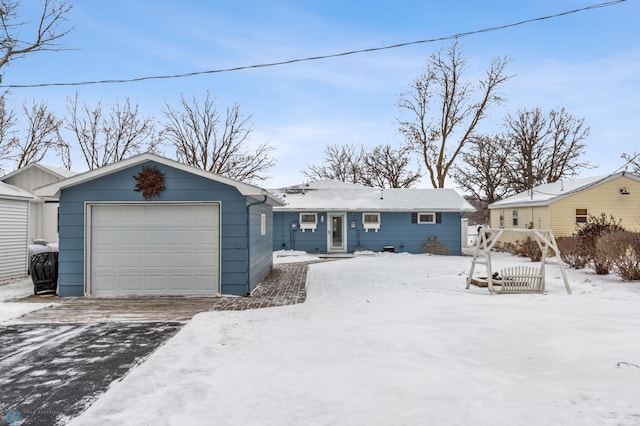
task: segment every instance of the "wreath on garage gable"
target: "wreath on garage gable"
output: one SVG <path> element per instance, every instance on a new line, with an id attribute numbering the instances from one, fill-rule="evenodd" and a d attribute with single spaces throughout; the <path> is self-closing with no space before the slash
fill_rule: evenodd
<path id="1" fill-rule="evenodd" d="M 164 173 L 161 173 L 157 166 L 149 167 L 143 166 L 142 171 L 133 177 L 137 182 L 134 191 L 141 192 L 146 201 L 155 196 L 159 196 L 161 191 L 165 190 L 164 177 Z"/>

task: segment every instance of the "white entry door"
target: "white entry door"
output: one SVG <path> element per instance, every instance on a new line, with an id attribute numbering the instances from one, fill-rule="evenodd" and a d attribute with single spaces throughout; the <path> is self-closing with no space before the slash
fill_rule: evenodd
<path id="1" fill-rule="evenodd" d="M 347 252 L 347 217 L 346 213 L 328 213 L 328 252 Z"/>
<path id="2" fill-rule="evenodd" d="M 88 206 L 90 242 L 88 246 L 88 254 L 90 281 L 90 294 L 96 296 L 156 295 L 206 295 L 211 296 L 219 294 L 220 234 L 220 208 L 217 203 L 199 204 L 96 204 Z"/>

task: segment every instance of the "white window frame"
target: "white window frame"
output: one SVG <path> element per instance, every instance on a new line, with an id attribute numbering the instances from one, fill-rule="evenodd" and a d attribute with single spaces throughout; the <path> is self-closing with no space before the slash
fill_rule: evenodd
<path id="1" fill-rule="evenodd" d="M 504 228 L 505 215 L 504 210 L 500 210 L 502 211 L 499 211 L 499 228 Z"/>
<path id="2" fill-rule="evenodd" d="M 363 212 L 362 215 L 362 221 L 365 232 L 367 232 L 370 230 L 375 230 L 375 232 L 378 232 L 380 228 L 381 218 L 380 213 L 368 212 Z M 368 222 L 365 220 L 367 216 L 376 216 L 377 218 L 376 222 Z"/>
<path id="3" fill-rule="evenodd" d="M 516 209 L 512 210 L 512 226 L 518 226 L 518 211 L 519 210 Z"/>
<path id="4" fill-rule="evenodd" d="M 313 232 L 315 232 L 317 228 L 318 218 L 318 214 L 316 213 L 305 213 L 301 212 L 300 214 L 299 212 L 299 227 L 302 232 L 305 232 L 305 230 L 310 230 Z M 303 216 L 309 216 L 307 217 L 313 216 L 314 218 L 314 222 L 303 222 Z"/>
<path id="5" fill-rule="evenodd" d="M 434 212 L 418 212 L 417 215 L 417 223 L 420 224 L 436 224 L 436 213 Z M 429 221 L 424 221 L 420 219 L 422 219 L 422 215 L 431 215 L 433 220 Z"/>
<path id="6" fill-rule="evenodd" d="M 266 214 L 264 213 L 263 212 L 260 216 L 260 234 L 261 236 L 265 236 L 266 234 Z"/>

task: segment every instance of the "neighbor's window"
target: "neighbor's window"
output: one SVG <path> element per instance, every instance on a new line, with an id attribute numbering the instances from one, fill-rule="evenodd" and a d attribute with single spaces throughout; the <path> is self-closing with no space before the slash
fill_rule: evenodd
<path id="1" fill-rule="evenodd" d="M 300 213 L 299 220 L 300 228 L 303 232 L 308 229 L 314 231 L 317 229 L 317 213 Z"/>
<path id="2" fill-rule="evenodd" d="M 504 212 L 502 209 L 499 214 L 499 226 L 500 228 L 504 228 Z"/>
<path id="3" fill-rule="evenodd" d="M 363 221 L 363 227 L 366 233 L 369 229 L 373 229 L 377 232 L 380 228 L 380 213 L 363 213 L 362 219 Z"/>
<path id="4" fill-rule="evenodd" d="M 513 210 L 512 213 L 512 224 L 513 226 L 517 226 L 518 224 L 518 210 Z"/>
<path id="5" fill-rule="evenodd" d="M 421 224 L 435 224 L 436 222 L 436 214 L 434 213 L 418 213 L 418 220 L 417 222 Z"/>
<path id="6" fill-rule="evenodd" d="M 261 234 L 262 236 L 266 235 L 266 214 L 262 213 L 260 217 Z"/>
<path id="7" fill-rule="evenodd" d="M 588 210 L 586 209 L 576 209 L 575 212 L 575 220 L 577 224 L 584 224 L 588 222 Z"/>

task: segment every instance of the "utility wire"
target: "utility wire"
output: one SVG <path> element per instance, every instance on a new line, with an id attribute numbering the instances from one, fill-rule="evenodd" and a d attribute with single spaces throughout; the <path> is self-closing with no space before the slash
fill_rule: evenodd
<path id="1" fill-rule="evenodd" d="M 473 35 L 502 30 L 522 25 L 556 18 L 590 10 L 612 6 L 628 0 L 614 0 L 564 12 L 520 21 L 508 24 L 497 26 L 429 39 L 401 43 L 379 47 L 348 51 L 339 53 L 307 57 L 275 62 L 258 64 L 221 69 L 208 70 L 168 75 L 149 76 L 126 79 L 112 79 L 89 81 L 58 83 L 16 84 L 0 85 L 0 88 L 27 88 L 61 86 L 75 86 L 124 83 L 130 83 L 150 80 L 169 79 L 190 77 L 199 75 L 231 72 L 244 70 L 279 66 L 302 62 L 321 60 L 379 51 L 394 49 L 409 46 L 456 39 Z"/>

